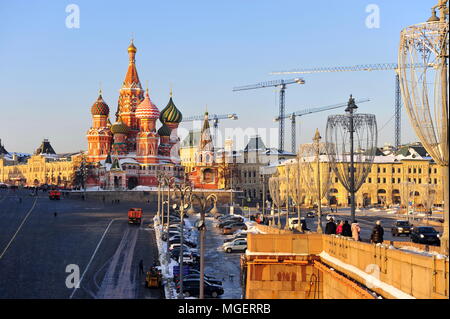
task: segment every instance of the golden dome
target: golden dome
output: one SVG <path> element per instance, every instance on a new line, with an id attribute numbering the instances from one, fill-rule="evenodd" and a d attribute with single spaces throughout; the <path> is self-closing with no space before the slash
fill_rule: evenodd
<path id="1" fill-rule="evenodd" d="M 132 52 L 136 53 L 137 49 L 134 45 L 133 40 L 132 40 L 128 48 L 128 52 Z"/>

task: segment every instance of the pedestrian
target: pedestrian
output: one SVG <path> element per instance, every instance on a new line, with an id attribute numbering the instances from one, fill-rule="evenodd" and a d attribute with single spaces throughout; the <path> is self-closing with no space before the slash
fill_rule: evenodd
<path id="1" fill-rule="evenodd" d="M 332 234 L 336 234 L 336 225 L 332 217 L 329 218 L 327 217 L 329 221 L 327 223 L 325 227 L 325 234 L 331 235 Z"/>
<path id="2" fill-rule="evenodd" d="M 54 215 L 54 217 L 57 217 L 57 212 L 55 210 Z"/>
<path id="3" fill-rule="evenodd" d="M 341 235 L 343 230 L 343 226 L 344 222 L 342 221 L 341 220 L 338 224 L 337 228 L 336 229 L 336 233 L 337 235 Z"/>
<path id="4" fill-rule="evenodd" d="M 347 237 L 351 237 L 352 235 L 351 227 L 348 221 L 349 220 L 345 220 L 342 227 L 342 231 L 341 235 Z"/>
<path id="5" fill-rule="evenodd" d="M 144 274 L 144 264 L 142 258 L 139 263 L 139 272 L 140 274 Z"/>
<path id="6" fill-rule="evenodd" d="M 379 243 L 383 243 L 384 230 L 382 226 L 381 227 L 381 222 L 379 219 L 377 222 L 376 220 L 376 224 L 372 231 L 371 238 L 371 242 L 376 244 Z"/>
<path id="7" fill-rule="evenodd" d="M 311 231 L 310 230 L 307 226 L 306 219 L 303 217 L 301 217 L 300 224 L 301 224 L 301 228 L 303 232 L 307 231 Z"/>
<path id="8" fill-rule="evenodd" d="M 351 230 L 353 239 L 356 241 L 360 241 L 360 233 L 361 229 L 357 221 L 355 219 L 354 221 L 351 225 Z"/>

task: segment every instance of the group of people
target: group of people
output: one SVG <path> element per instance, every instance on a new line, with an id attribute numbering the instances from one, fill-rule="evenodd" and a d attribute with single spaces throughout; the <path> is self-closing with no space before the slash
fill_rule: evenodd
<path id="1" fill-rule="evenodd" d="M 346 237 L 352 237 L 356 241 L 361 241 L 360 233 L 361 231 L 361 227 L 355 219 L 351 224 L 346 220 L 335 222 L 333 218 L 327 216 L 328 221 L 325 228 L 325 234 L 332 235 L 332 234 L 339 235 Z M 384 232 L 383 228 L 381 225 L 381 221 L 378 220 L 375 226 L 372 231 L 370 241 L 375 244 L 383 242 Z"/>

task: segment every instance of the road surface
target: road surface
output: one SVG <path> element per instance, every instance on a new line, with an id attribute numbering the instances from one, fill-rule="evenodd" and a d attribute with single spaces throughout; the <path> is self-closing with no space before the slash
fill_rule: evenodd
<path id="1" fill-rule="evenodd" d="M 38 197 L 31 197 L 27 190 L 0 190 L 0 298 L 163 298 L 162 289 L 147 289 L 144 285 L 144 275 L 139 272 L 139 263 L 142 259 L 145 268 L 150 267 L 156 259 L 157 250 L 153 230 L 147 226 L 152 222 L 154 207 L 141 203 L 122 203 L 118 204 L 66 199 L 56 200 L 49 200 L 46 193 L 39 192 Z M 128 207 L 142 207 L 144 211 L 144 220 L 142 226 L 128 225 L 127 218 Z M 78 289 L 70 286 L 73 282 L 74 268 L 78 267 L 81 283 Z"/>

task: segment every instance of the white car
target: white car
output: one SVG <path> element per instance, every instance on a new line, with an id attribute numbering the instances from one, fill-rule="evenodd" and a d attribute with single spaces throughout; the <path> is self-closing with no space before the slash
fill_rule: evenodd
<path id="1" fill-rule="evenodd" d="M 230 242 L 227 242 L 223 244 L 223 250 L 228 253 L 230 253 L 234 251 L 245 251 L 247 248 L 247 240 L 243 238 L 239 239 L 236 239 Z"/>

